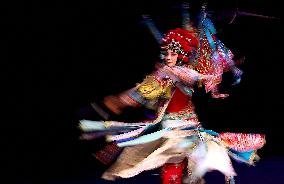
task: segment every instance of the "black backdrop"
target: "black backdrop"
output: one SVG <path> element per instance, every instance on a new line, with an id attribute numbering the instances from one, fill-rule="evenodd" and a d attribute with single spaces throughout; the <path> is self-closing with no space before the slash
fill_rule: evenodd
<path id="1" fill-rule="evenodd" d="M 1 14 L 2 24 L 4 32 L 1 36 L 2 52 L 5 57 L 2 61 L 3 106 L 4 111 L 1 136 L 4 134 L 2 166 L 12 176 L 25 179 L 40 178 L 44 179 L 76 177 L 97 169 L 98 165 L 91 155 L 95 143 L 77 140 L 80 133 L 77 128 L 78 122 L 75 115 L 81 108 L 96 100 L 101 100 L 104 96 L 120 92 L 133 86 L 152 70 L 159 54 L 159 47 L 145 26 L 141 22 L 141 14 L 150 14 L 159 28 L 164 31 L 181 25 L 180 10 L 177 1 L 124 1 L 120 2 L 116 1 L 84 1 L 72 3 L 66 1 L 48 2 L 41 2 L 35 1 L 16 4 L 3 4 Z M 253 16 L 238 15 L 232 24 L 228 24 L 233 16 L 232 12 L 238 7 L 239 11 L 271 16 L 280 17 L 279 1 L 209 1 L 208 6 L 217 29 L 218 35 L 223 41 L 235 53 L 236 59 L 245 56 L 245 63 L 239 67 L 244 71 L 243 80 L 239 86 L 230 86 L 231 75 L 226 73 L 222 90 L 231 94 L 228 99 L 220 100 L 212 99 L 200 88 L 193 98 L 200 118 L 206 128 L 221 131 L 263 133 L 267 134 L 267 144 L 260 152 L 261 156 L 266 157 L 276 155 L 283 155 L 280 144 L 282 131 L 280 127 L 282 123 L 283 102 L 281 92 L 283 67 L 281 54 L 282 42 L 280 20 Z M 199 9 L 200 2 L 195 0 L 191 5 L 192 18 Z"/>

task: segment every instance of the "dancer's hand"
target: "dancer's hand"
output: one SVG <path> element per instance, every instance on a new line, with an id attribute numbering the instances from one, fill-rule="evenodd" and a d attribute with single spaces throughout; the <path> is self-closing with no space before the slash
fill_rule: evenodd
<path id="1" fill-rule="evenodd" d="M 211 97 L 212 95 L 212 98 L 219 98 L 223 99 L 229 96 L 229 94 L 221 93 L 212 93 Z"/>

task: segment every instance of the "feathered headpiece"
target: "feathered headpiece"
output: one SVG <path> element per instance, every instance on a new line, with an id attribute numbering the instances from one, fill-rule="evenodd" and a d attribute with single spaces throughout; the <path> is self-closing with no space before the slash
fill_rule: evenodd
<path id="1" fill-rule="evenodd" d="M 175 28 L 177 29 L 169 30 L 165 35 L 163 39 L 162 40 L 161 47 L 162 49 L 171 50 L 177 53 L 178 54 L 178 58 L 185 62 L 185 63 L 189 61 L 189 57 L 191 53 L 197 49 L 199 42 L 198 44 L 198 39 L 196 33 L 192 32 L 194 31 L 190 31 L 183 29 L 179 28 Z"/>
<path id="2" fill-rule="evenodd" d="M 213 82 L 212 80 L 207 83 L 205 81 L 206 91 L 210 91 L 212 88 L 214 86 L 221 82 L 221 74 L 227 70 L 231 70 L 234 76 L 235 80 L 235 84 L 239 83 L 241 78 L 242 72 L 239 68 L 237 68 L 233 59 L 233 55 L 231 51 L 217 38 L 216 33 L 217 32 L 206 11 L 206 4 L 203 5 L 201 11 L 199 18 L 199 24 L 196 29 L 191 25 L 188 11 L 189 5 L 185 3 L 182 7 L 183 28 L 178 28 L 168 31 L 163 37 L 161 33 L 157 28 L 152 20 L 147 16 L 143 15 L 144 22 L 148 27 L 151 32 L 163 50 L 167 49 L 172 50 L 178 54 L 178 58 L 182 63 L 186 63 L 191 66 L 196 70 L 203 74 L 209 74 L 218 76 Z M 163 59 L 163 52 L 161 55 Z"/>

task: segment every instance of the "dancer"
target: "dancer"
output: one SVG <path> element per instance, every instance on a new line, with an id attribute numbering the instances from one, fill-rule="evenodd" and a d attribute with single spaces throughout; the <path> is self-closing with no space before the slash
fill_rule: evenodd
<path id="1" fill-rule="evenodd" d="M 118 178 L 129 178 L 135 176 L 144 171 L 160 168 L 163 184 L 179 184 L 183 182 L 192 183 L 205 182 L 202 178 L 207 171 L 217 170 L 224 174 L 227 183 L 233 183 L 236 175 L 231 163 L 230 157 L 239 161 L 252 165 L 258 158 L 256 151 L 264 145 L 265 141 L 264 135 L 258 134 L 232 133 L 219 133 L 203 128 L 194 109 L 192 97 L 196 83 L 204 84 L 206 92 L 211 93 L 212 98 L 227 98 L 228 94 L 219 93 L 218 86 L 221 82 L 223 72 L 231 70 L 236 78 L 236 83 L 240 82 L 241 71 L 234 64 L 232 52 L 216 38 L 213 23 L 204 15 L 198 28 L 194 28 L 193 25 L 188 24 L 182 28 L 170 29 L 159 42 L 161 46 L 161 63 L 156 64 L 156 70 L 145 78 L 142 82 L 133 88 L 117 95 L 105 97 L 105 104 L 113 113 L 120 114 L 127 106 L 136 107 L 143 106 L 156 111 L 156 117 L 139 122 L 99 121 L 81 120 L 80 127 L 84 132 L 83 137 L 90 139 L 104 134 L 111 143 L 111 147 L 116 151 L 123 147 L 122 152 L 115 162 L 105 172 L 102 177 L 107 180 L 114 180 Z M 153 33 L 157 34 L 153 27 L 151 27 Z M 156 39 L 160 37 L 155 34 Z"/>

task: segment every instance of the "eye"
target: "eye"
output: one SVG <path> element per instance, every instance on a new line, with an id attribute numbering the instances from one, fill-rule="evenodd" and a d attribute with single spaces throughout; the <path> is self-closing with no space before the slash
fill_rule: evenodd
<path id="1" fill-rule="evenodd" d="M 174 52 L 171 53 L 172 56 L 176 56 L 178 54 Z"/>
<path id="2" fill-rule="evenodd" d="M 167 55 L 167 51 L 161 51 L 162 56 L 163 55 Z"/>

